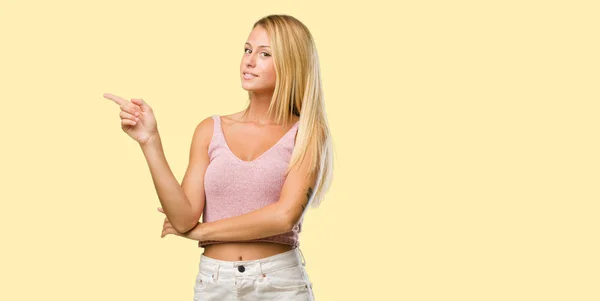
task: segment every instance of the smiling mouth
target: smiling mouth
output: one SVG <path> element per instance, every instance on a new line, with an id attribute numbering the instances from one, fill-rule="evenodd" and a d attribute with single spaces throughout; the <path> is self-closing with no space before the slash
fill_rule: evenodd
<path id="1" fill-rule="evenodd" d="M 252 79 L 257 77 L 256 75 L 248 73 L 243 73 L 243 78 L 246 79 Z"/>

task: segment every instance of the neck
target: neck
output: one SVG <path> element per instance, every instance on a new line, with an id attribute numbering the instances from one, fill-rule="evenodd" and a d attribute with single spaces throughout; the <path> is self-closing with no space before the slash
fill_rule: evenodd
<path id="1" fill-rule="evenodd" d="M 275 119 L 267 115 L 268 108 L 270 104 L 273 93 L 272 91 L 269 93 L 262 93 L 251 91 L 250 94 L 250 103 L 246 112 L 246 116 L 245 121 L 249 121 L 254 122 L 258 124 L 269 124 L 276 123 Z"/>

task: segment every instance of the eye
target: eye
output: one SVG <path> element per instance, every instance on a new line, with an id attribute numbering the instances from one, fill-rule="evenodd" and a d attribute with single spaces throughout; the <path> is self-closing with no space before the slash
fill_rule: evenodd
<path id="1" fill-rule="evenodd" d="M 269 53 L 265 52 L 261 52 L 261 54 L 264 54 L 264 57 L 268 57 L 271 56 Z M 248 48 L 244 48 L 244 52 L 246 53 L 250 53 L 247 51 L 250 51 L 251 53 L 252 50 Z"/>

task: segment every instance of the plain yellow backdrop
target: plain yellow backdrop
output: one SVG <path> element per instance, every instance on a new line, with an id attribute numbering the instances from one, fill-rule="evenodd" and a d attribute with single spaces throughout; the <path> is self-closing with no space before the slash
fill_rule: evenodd
<path id="1" fill-rule="evenodd" d="M 247 96 L 240 83 L 239 66 L 245 41 L 255 20 L 271 13 L 291 14 L 306 24 L 314 36 L 320 56 L 327 113 L 334 141 L 334 182 L 322 206 L 307 213 L 300 241 L 317 300 L 600 300 L 599 145 L 599 6 L 593 1 L 234 1 L 211 2 L 203 1 L 4 1 L 0 2 L 0 49 L 1 213 L 0 300 L 191 300 L 201 251 L 196 242 L 171 235 L 160 239 L 163 219 L 148 167 L 138 145 L 121 131 L 117 105 L 101 96 L 107 92 L 128 98 L 141 97 L 154 108 L 170 168 L 180 182 L 185 172 L 193 130 L 199 121 L 213 114 L 229 114 L 243 109 Z"/>

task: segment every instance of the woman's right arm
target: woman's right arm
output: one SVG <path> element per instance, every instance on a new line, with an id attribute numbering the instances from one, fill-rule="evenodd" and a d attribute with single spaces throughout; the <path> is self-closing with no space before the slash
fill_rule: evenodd
<path id="1" fill-rule="evenodd" d="M 210 116 L 199 123 L 194 132 L 190 150 L 188 167 L 180 186 L 168 165 L 165 157 L 160 137 L 159 132 L 145 143 L 140 145 L 148 164 L 159 200 L 165 214 L 175 229 L 180 233 L 184 233 L 194 228 L 197 224 L 203 211 L 205 203 L 204 180 L 205 171 L 210 161 L 208 155 L 208 146 L 212 137 L 213 120 Z"/>

